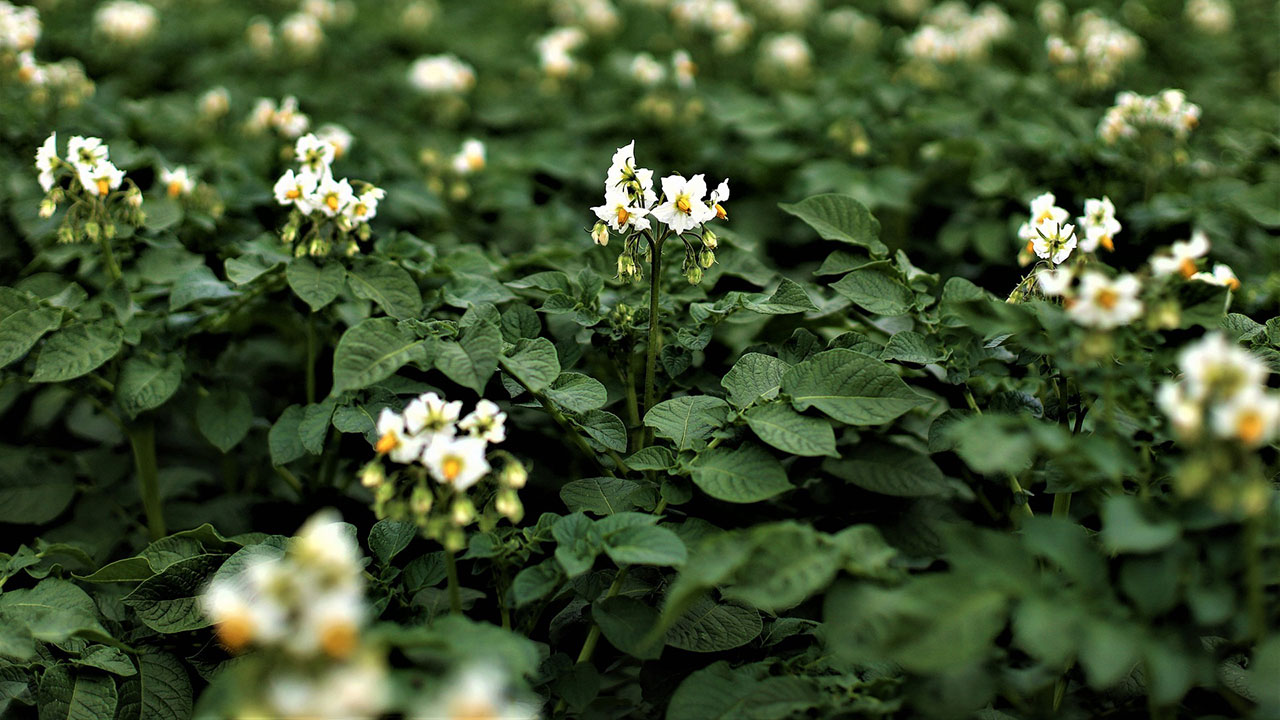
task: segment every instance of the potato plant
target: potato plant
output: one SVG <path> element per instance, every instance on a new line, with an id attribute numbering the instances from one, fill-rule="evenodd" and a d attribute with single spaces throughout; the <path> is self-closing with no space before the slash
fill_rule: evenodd
<path id="1" fill-rule="evenodd" d="M 487 2 L 313 0 L 0 0 L 0 418 L 0 528 L 0 716 L 44 720 L 339 718 L 747 718 L 1270 718 L 1280 715 L 1280 110 L 1278 7 L 1221 0 L 966 5 L 955 0 L 530 0 Z"/>

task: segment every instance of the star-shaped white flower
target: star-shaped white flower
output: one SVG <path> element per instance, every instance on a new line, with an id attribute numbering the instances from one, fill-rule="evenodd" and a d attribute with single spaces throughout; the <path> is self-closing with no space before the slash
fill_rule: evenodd
<path id="1" fill-rule="evenodd" d="M 376 451 L 380 454 L 387 454 L 392 461 L 403 464 L 413 463 L 420 458 L 428 440 L 426 437 L 406 432 L 405 418 L 385 407 L 379 417 L 376 428 L 379 438 L 375 446 Z"/>
<path id="2" fill-rule="evenodd" d="M 621 188 L 612 188 L 606 192 L 605 201 L 603 205 L 591 208 L 598 218 L 616 232 L 623 234 L 633 231 L 644 230 L 650 228 L 650 221 L 645 217 L 649 211 L 643 207 L 633 204 L 633 200 L 627 192 Z"/>
<path id="3" fill-rule="evenodd" d="M 1085 214 L 1077 218 L 1079 224 L 1085 231 L 1085 235 L 1078 245 L 1082 252 L 1093 252 L 1100 246 L 1108 250 L 1114 250 L 1114 236 L 1121 231 L 1121 225 L 1115 216 L 1115 207 L 1106 196 L 1100 199 L 1087 199 L 1085 203 Z"/>
<path id="4" fill-rule="evenodd" d="M 310 203 L 328 217 L 334 217 L 343 211 L 354 199 L 354 192 L 347 179 L 336 180 L 331 174 L 326 174 L 320 181 L 310 199 Z"/>
<path id="5" fill-rule="evenodd" d="M 486 399 L 482 399 L 478 402 L 474 411 L 466 416 L 459 424 L 460 428 L 468 432 L 474 437 L 480 438 L 490 443 L 499 443 L 505 440 L 505 427 L 506 413 L 502 412 L 498 405 Z"/>
<path id="6" fill-rule="evenodd" d="M 1122 275 L 1114 280 L 1098 272 L 1087 272 L 1082 276 L 1078 295 L 1068 312 L 1075 321 L 1084 326 L 1109 329 L 1129 324 L 1142 315 L 1143 305 L 1138 296 L 1141 286 L 1136 276 L 1129 274 Z"/>
<path id="7" fill-rule="evenodd" d="M 715 217 L 716 211 L 704 201 L 707 191 L 705 180 L 701 173 L 687 179 L 677 175 L 668 176 L 662 179 L 662 188 L 665 201 L 653 209 L 652 214 L 679 235 L 701 225 Z"/>
<path id="8" fill-rule="evenodd" d="M 301 136 L 295 144 L 295 158 L 307 173 L 319 176 L 324 175 L 336 156 L 336 146 L 313 133 Z"/>
<path id="9" fill-rule="evenodd" d="M 452 437 L 439 436 L 431 442 L 423 456 L 423 463 L 434 478 L 440 483 L 451 485 L 459 492 L 463 492 L 476 483 L 489 472 L 490 466 L 485 456 L 488 443 L 481 438 L 468 436 Z"/>
<path id="10" fill-rule="evenodd" d="M 314 209 L 310 200 L 317 187 L 318 181 L 317 176 L 307 173 L 296 173 L 292 170 L 286 170 L 276 183 L 273 189 L 276 200 L 281 205 L 295 205 L 303 214 L 310 214 Z"/>

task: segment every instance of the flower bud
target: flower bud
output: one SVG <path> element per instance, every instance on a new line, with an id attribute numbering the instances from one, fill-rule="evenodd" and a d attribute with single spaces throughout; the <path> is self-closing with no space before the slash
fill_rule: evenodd
<path id="1" fill-rule="evenodd" d="M 57 204 L 51 197 L 46 197 L 41 202 L 39 208 L 39 217 L 44 218 L 48 218 L 52 216 L 56 210 Z"/>
<path id="2" fill-rule="evenodd" d="M 349 240 L 346 245 L 343 251 L 347 257 L 352 257 L 359 254 L 359 245 L 353 240 Z"/>
<path id="3" fill-rule="evenodd" d="M 116 233 L 116 229 L 114 224 L 110 223 L 105 223 L 102 228 L 104 238 L 109 240 L 115 237 Z"/>
<path id="4" fill-rule="evenodd" d="M 495 500 L 495 507 L 500 514 L 506 517 L 513 523 L 517 523 L 523 518 L 523 507 L 515 491 L 511 489 L 504 489 L 499 492 Z"/>
<path id="5" fill-rule="evenodd" d="M 460 528 L 451 528 L 445 532 L 441 541 L 446 550 L 452 552 L 457 552 L 463 550 L 467 547 L 466 537 Z"/>
<path id="6" fill-rule="evenodd" d="M 463 527 L 469 524 L 475 519 L 476 511 L 475 507 L 471 500 L 465 496 L 460 496 L 454 500 L 451 510 L 451 515 L 454 522 L 458 527 Z"/>
<path id="7" fill-rule="evenodd" d="M 694 263 L 685 270 L 685 275 L 690 284 L 698 284 L 701 280 L 703 276 L 702 268 L 698 266 L 698 264 Z"/>
<path id="8" fill-rule="evenodd" d="M 704 247 L 710 250 L 715 250 L 718 246 L 718 239 L 716 234 L 709 228 L 704 228 L 702 235 L 702 240 Z"/>
<path id="9" fill-rule="evenodd" d="M 528 477 L 528 473 L 523 464 L 518 461 L 512 460 L 504 466 L 501 476 L 501 483 L 505 486 L 514 489 L 518 489 L 522 488 L 526 485 Z"/>
<path id="10" fill-rule="evenodd" d="M 84 224 L 84 229 L 85 233 L 90 240 L 95 241 L 99 238 L 101 230 L 100 226 L 97 222 L 89 221 Z"/>
<path id="11" fill-rule="evenodd" d="M 411 495 L 410 502 L 411 511 L 418 516 L 426 516 L 431 510 L 434 499 L 430 490 L 425 485 L 418 485 L 413 491 Z"/>
<path id="12" fill-rule="evenodd" d="M 317 237 L 310 242 L 309 254 L 314 257 L 322 257 L 326 256 L 330 253 L 331 247 L 330 242 L 322 238 Z"/>
<path id="13" fill-rule="evenodd" d="M 76 242 L 75 234 L 70 226 L 65 224 L 60 226 L 57 232 L 57 238 L 59 243 L 67 244 Z"/>
<path id="14" fill-rule="evenodd" d="M 594 226 L 591 233 L 593 239 L 596 244 L 602 246 L 607 246 L 609 238 L 607 225 L 604 222 L 598 221 Z"/>
<path id="15" fill-rule="evenodd" d="M 370 462 L 361 470 L 360 477 L 360 481 L 363 486 L 367 488 L 376 488 L 383 484 L 385 480 L 385 471 L 381 463 L 375 460 Z"/>
<path id="16" fill-rule="evenodd" d="M 362 241 L 368 241 L 371 236 L 371 229 L 368 223 L 362 223 L 357 229 L 356 236 Z"/>
<path id="17" fill-rule="evenodd" d="M 141 193 L 137 188 L 133 188 L 126 194 L 125 201 L 131 206 L 135 208 L 140 208 L 143 203 L 143 197 Z"/>
<path id="18" fill-rule="evenodd" d="M 631 277 L 636 272 L 635 263 L 630 254 L 625 252 L 619 255 L 617 265 L 618 275 L 621 279 L 625 280 Z"/>
<path id="19" fill-rule="evenodd" d="M 700 252 L 698 258 L 698 263 L 702 268 L 709 269 L 715 262 L 715 253 L 709 248 L 704 247 Z"/>
<path id="20" fill-rule="evenodd" d="M 281 237 L 284 244 L 291 244 L 297 239 L 298 228 L 296 223 L 290 222 L 282 230 Z"/>

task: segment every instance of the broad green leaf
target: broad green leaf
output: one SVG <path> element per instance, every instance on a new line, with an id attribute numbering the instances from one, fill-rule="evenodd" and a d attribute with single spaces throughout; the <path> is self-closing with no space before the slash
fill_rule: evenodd
<path id="1" fill-rule="evenodd" d="M 420 290 L 407 271 L 395 263 L 379 259 L 367 258 L 357 263 L 347 275 L 352 291 L 356 296 L 376 302 L 387 315 L 399 319 L 417 318 L 422 312 L 422 298 Z"/>
<path id="2" fill-rule="evenodd" d="M 391 318 L 372 318 L 363 321 L 347 330 L 340 339 L 334 352 L 333 375 L 333 394 L 367 387 L 385 379 L 410 362 L 426 363 L 430 358 L 429 347 L 430 340 L 418 338 Z"/>
<path id="3" fill-rule="evenodd" d="M 691 449 L 708 439 L 713 431 L 724 424 L 729 408 L 725 401 L 711 396 L 700 395 L 696 396 L 683 396 L 657 404 L 645 414 L 644 425 L 655 429 L 655 435 L 673 440 L 679 450 Z"/>
<path id="4" fill-rule="evenodd" d="M 929 457 L 890 443 L 870 442 L 859 445 L 842 460 L 825 462 L 823 467 L 827 472 L 871 492 L 900 497 L 918 497 L 953 494 L 956 488 L 942 473 Z"/>
<path id="5" fill-rule="evenodd" d="M 869 312 L 880 315 L 891 316 L 904 315 L 911 310 L 914 298 L 910 288 L 878 269 L 862 269 L 851 272 L 831 285 L 832 289 Z"/>
<path id="6" fill-rule="evenodd" d="M 308 452 L 302 441 L 299 428 L 305 417 L 305 412 L 302 406 L 296 405 L 290 405 L 285 410 L 272 426 L 268 435 L 268 441 L 272 462 L 275 466 L 281 466 L 303 457 Z"/>
<path id="7" fill-rule="evenodd" d="M 620 565 L 638 564 L 643 565 L 676 566 L 682 565 L 687 557 L 687 551 L 683 542 L 675 533 L 665 528 L 652 525 L 637 525 L 626 527 L 605 537 L 605 551 L 614 562 Z"/>
<path id="8" fill-rule="evenodd" d="M 536 338 L 531 340 L 522 339 L 515 344 L 509 355 L 500 356 L 499 362 L 504 371 L 511 375 L 523 386 L 536 393 L 540 393 L 560 377 L 560 365 L 554 344 L 544 338 Z"/>
<path id="9" fill-rule="evenodd" d="M 926 364 L 938 362 L 946 357 L 946 353 L 936 339 L 911 331 L 901 331 L 892 336 L 880 355 L 881 360 L 895 360 L 902 362 L 917 364 Z"/>
<path id="10" fill-rule="evenodd" d="M 775 292 L 765 300 L 757 302 L 748 300 L 744 303 L 744 307 L 758 313 L 770 315 L 777 315 L 810 312 L 818 310 L 802 287 L 793 281 L 784 278 Z"/>
<path id="11" fill-rule="evenodd" d="M 753 407 L 744 414 L 748 425 L 759 438 L 771 446 L 788 453 L 801 456 L 836 456 L 834 433 L 829 421 L 819 418 L 802 415 L 786 404 L 774 402 Z"/>
<path id="12" fill-rule="evenodd" d="M 0 658 L 17 661 L 25 661 L 30 659 L 36 652 L 35 640 L 31 632 L 26 626 L 13 622 L 2 622 L 0 626 Z M 0 702 L 0 712 L 3 712 L 3 706 Z M 0 613 L 0 619 L 7 619 Z"/>
<path id="13" fill-rule="evenodd" d="M 368 541 L 369 548 L 381 564 L 387 564 L 398 554 L 405 549 L 417 534 L 418 530 L 415 524 L 410 522 L 402 522 L 385 519 L 376 523 L 369 532 Z"/>
<path id="14" fill-rule="evenodd" d="M 692 476 L 694 483 L 711 497 L 729 502 L 744 503 L 756 502 L 773 497 L 792 488 L 780 463 L 767 451 L 755 444 L 747 443 L 736 449 L 717 448 L 699 453 L 692 466 Z"/>
<path id="15" fill-rule="evenodd" d="M 32 377 L 32 382 L 61 382 L 80 377 L 96 369 L 118 354 L 122 346 L 123 336 L 119 327 L 109 320 L 101 320 L 90 324 L 80 323 L 69 325 L 54 333 L 46 340 L 37 357 L 35 370 Z"/>
<path id="16" fill-rule="evenodd" d="M 434 361 L 435 367 L 445 374 L 449 379 L 482 395 L 486 384 L 497 368 L 502 346 L 501 332 L 497 327 L 488 323 L 479 323 L 464 330 L 457 341 L 441 342 Z"/>
<path id="17" fill-rule="evenodd" d="M 319 265 L 307 258 L 293 258 L 286 267 L 285 274 L 288 283 L 294 294 L 308 305 L 313 312 L 318 311 L 336 299 L 342 291 L 346 273 L 342 265 L 336 262 L 326 262 Z"/>
<path id="18" fill-rule="evenodd" d="M 193 693 L 190 678 L 182 662 L 168 653 L 146 652 L 139 656 L 138 662 L 140 669 L 139 675 L 120 682 L 120 710 L 115 720 L 190 720 L 193 710 Z"/>
<path id="19" fill-rule="evenodd" d="M 575 422 L 590 439 L 601 447 L 619 452 L 625 452 L 627 448 L 627 440 L 626 429 L 621 419 L 612 413 L 601 410 L 592 410 L 575 418 Z"/>
<path id="20" fill-rule="evenodd" d="M 803 712 L 818 705 L 822 697 L 808 678 L 796 676 L 766 676 L 764 671 L 749 667 L 731 669 L 727 662 L 720 661 L 686 677 L 675 691 L 667 708 L 666 720 L 740 720 L 744 719 L 777 720 L 801 716 Z"/>
<path id="21" fill-rule="evenodd" d="M 880 224 L 865 206 L 850 196 L 837 194 L 823 194 L 810 197 L 793 204 L 782 203 L 778 206 L 786 212 L 799 218 L 816 231 L 824 239 L 840 241 L 866 248 L 874 255 L 886 255 L 889 249 L 879 240 Z"/>
<path id="22" fill-rule="evenodd" d="M 216 277 L 209 267 L 203 265 L 186 273 L 175 282 L 170 297 L 169 310 L 173 313 L 197 302 L 224 299 L 239 294 Z"/>
<path id="23" fill-rule="evenodd" d="M 617 649 L 639 659 L 656 659 L 661 653 L 663 643 L 660 638 L 654 638 L 652 632 L 658 620 L 658 611 L 636 599 L 624 596 L 615 596 L 598 599 L 592 606 L 592 618 L 600 628 L 603 635 Z"/>
<path id="24" fill-rule="evenodd" d="M 331 397 L 321 402 L 308 405 L 303 409 L 303 416 L 298 425 L 299 440 L 308 453 L 318 455 L 323 451 L 324 443 L 328 435 L 337 400 Z"/>
<path id="25" fill-rule="evenodd" d="M 41 524 L 51 521 L 63 512 L 76 494 L 75 477 L 68 466 L 53 463 L 41 452 L 30 450 L 7 450 L 0 454 L 0 522 L 20 524 Z"/>
<path id="26" fill-rule="evenodd" d="M 608 400 L 606 388 L 600 382 L 589 376 L 574 372 L 562 372 L 545 391 L 546 396 L 561 407 L 575 413 L 583 413 L 602 408 Z"/>
<path id="27" fill-rule="evenodd" d="M 1180 536 L 1180 527 L 1172 520 L 1149 517 L 1150 513 L 1144 511 L 1138 499 L 1127 495 L 1114 495 L 1106 499 L 1102 509 L 1102 529 L 1101 536 L 1104 544 L 1113 552 L 1144 553 L 1158 551 L 1171 545 Z"/>
<path id="28" fill-rule="evenodd" d="M 585 512 L 600 515 L 610 515 L 635 509 L 637 506 L 630 497 L 640 489 L 639 483 L 624 478 L 602 477 L 574 480 L 562 486 L 559 493 L 562 500 L 571 512 Z"/>
<path id="29" fill-rule="evenodd" d="M 576 512 L 559 519 L 551 530 L 557 542 L 555 558 L 567 576 L 572 578 L 582 574 L 591 568 L 596 557 L 603 548 L 603 539 L 600 532 L 591 519 L 581 512 Z"/>
<path id="30" fill-rule="evenodd" d="M 38 696 L 39 720 L 107 720 L 114 717 L 117 705 L 117 692 L 115 682 L 111 677 L 95 671 L 79 671 L 73 672 L 63 665 L 56 664 L 49 667 L 41 678 Z"/>
<path id="31" fill-rule="evenodd" d="M 116 386 L 117 401 L 128 416 L 134 417 L 140 413 L 161 406 L 175 393 L 181 383 L 183 368 L 182 359 L 175 355 L 167 355 L 155 359 L 139 356 L 130 357 L 123 365 Z"/>
<path id="32" fill-rule="evenodd" d="M 745 407 L 759 399 L 769 400 L 776 396 L 780 386 L 782 377 L 790 366 L 786 362 L 774 357 L 758 353 L 747 353 L 740 358 L 723 378 L 721 384 L 728 392 L 730 402 L 739 407 Z"/>
<path id="33" fill-rule="evenodd" d="M 47 333 L 56 329 L 60 325 L 63 314 L 62 309 L 34 306 L 30 308 L 21 309 L 0 320 L 0 367 L 4 367 L 24 357 L 39 339 Z"/>
<path id="34" fill-rule="evenodd" d="M 880 360 L 842 348 L 822 352 L 788 370 L 782 378 L 782 391 L 789 395 L 794 406 L 801 411 L 815 407 L 832 418 L 851 425 L 877 425 L 891 421 L 913 408 L 926 402 L 925 398 L 911 390 L 890 366 Z"/>
<path id="35" fill-rule="evenodd" d="M 101 623 L 97 606 L 89 596 L 75 584 L 58 578 L 45 578 L 32 588 L 9 590 L 0 595 L 0 617 L 7 624 L 26 628 L 35 639 L 47 642 L 58 643 L 75 636 L 108 641 L 109 636 Z"/>
<path id="36" fill-rule="evenodd" d="M 250 401 L 247 395 L 241 391 L 225 389 L 217 389 L 199 398 L 196 407 L 196 419 L 197 427 L 207 440 L 224 453 L 228 452 L 242 440 L 251 428 L 253 417 Z"/>
<path id="37" fill-rule="evenodd" d="M 228 259 L 224 265 L 225 272 L 229 280 L 237 285 L 243 285 L 249 283 L 275 268 L 280 263 L 265 260 L 258 255 L 244 255 L 244 256 Z"/>
<path id="38" fill-rule="evenodd" d="M 125 653 L 116 647 L 104 645 L 96 645 L 91 647 L 72 662 L 80 666 L 95 668 L 119 676 L 126 677 L 135 675 L 137 671 L 133 663 Z"/>
<path id="39" fill-rule="evenodd" d="M 758 611 L 735 603 L 717 603 L 707 596 L 701 596 L 667 631 L 665 638 L 667 644 L 680 649 L 696 652 L 718 652 L 742 646 L 759 636 L 763 625 Z"/>
<path id="40" fill-rule="evenodd" d="M 166 634 L 190 631 L 208 626 L 210 622 L 199 607 L 199 597 L 210 576 L 229 556 L 222 554 L 203 554 L 184 559 L 174 563 L 142 583 L 123 599 L 124 604 L 133 609 L 145 625 L 158 632 Z"/>
<path id="41" fill-rule="evenodd" d="M 538 564 L 526 567 L 517 574 L 512 584 L 512 591 L 515 607 L 522 607 L 543 597 L 555 590 L 560 584 L 564 576 L 555 560 L 546 560 Z"/>

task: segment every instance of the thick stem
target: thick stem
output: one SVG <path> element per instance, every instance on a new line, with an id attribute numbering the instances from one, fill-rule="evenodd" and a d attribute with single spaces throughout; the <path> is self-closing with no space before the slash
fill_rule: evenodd
<path id="1" fill-rule="evenodd" d="M 1072 492 L 1064 492 L 1055 495 L 1052 510 L 1052 517 L 1068 517 L 1072 498 Z"/>
<path id="2" fill-rule="evenodd" d="M 1262 559 L 1262 517 L 1256 516 L 1246 519 L 1244 526 L 1244 535 L 1246 570 L 1246 604 L 1250 635 L 1256 639 L 1261 639 L 1266 630 L 1266 613 Z"/>
<path id="3" fill-rule="evenodd" d="M 448 594 L 451 613 L 457 615 L 462 614 L 462 608 L 460 590 L 455 552 L 451 550 L 446 550 L 445 554 L 448 583 Z"/>
<path id="4" fill-rule="evenodd" d="M 103 233 L 100 238 L 100 246 L 102 250 L 103 258 L 109 275 L 113 282 L 121 279 L 122 275 L 121 269 L 114 256 L 111 246 L 111 240 Z"/>
<path id="5" fill-rule="evenodd" d="M 634 353 L 628 355 L 626 362 L 627 366 L 625 370 L 618 369 L 626 391 L 626 407 L 629 427 L 630 451 L 634 452 L 639 449 L 643 431 L 639 410 L 639 404 L 636 387 L 635 357 Z"/>
<path id="6" fill-rule="evenodd" d="M 309 313 L 306 325 L 306 400 L 309 405 L 316 402 L 316 371 L 315 367 L 317 356 L 315 325 L 315 313 Z"/>
<path id="7" fill-rule="evenodd" d="M 157 457 L 156 459 L 154 425 L 148 422 L 132 427 L 129 432 L 147 525 L 152 540 L 156 540 L 167 535 L 163 513 L 163 507 L 159 490 Z"/>
<path id="8" fill-rule="evenodd" d="M 659 304 L 661 284 L 661 262 L 662 240 L 650 242 L 652 259 L 650 276 L 651 282 L 650 297 L 649 329 L 646 356 L 645 387 L 643 412 L 647 413 L 655 404 L 657 358 L 661 343 L 661 329 Z M 645 437 L 645 446 L 651 441 L 651 434 L 646 430 Z"/>

